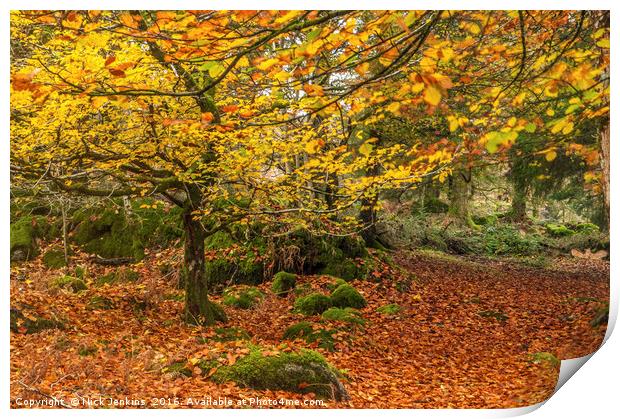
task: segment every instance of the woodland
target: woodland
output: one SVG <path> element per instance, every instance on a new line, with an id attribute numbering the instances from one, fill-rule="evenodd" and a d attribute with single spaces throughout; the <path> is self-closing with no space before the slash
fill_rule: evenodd
<path id="1" fill-rule="evenodd" d="M 206 408 L 506 408 L 543 402 L 554 392 L 561 360 L 588 355 L 603 343 L 609 310 L 609 11 L 303 11 L 178 11 L 11 11 L 10 177 L 10 330 L 11 408 Z"/>

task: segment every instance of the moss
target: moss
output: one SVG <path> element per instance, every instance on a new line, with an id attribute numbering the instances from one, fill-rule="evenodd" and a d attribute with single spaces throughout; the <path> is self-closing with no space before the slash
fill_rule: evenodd
<path id="1" fill-rule="evenodd" d="M 81 357 L 95 355 L 93 354 L 97 353 L 98 349 L 97 347 L 90 347 L 85 345 L 81 345 L 78 349 L 78 355 L 83 356 Z"/>
<path id="2" fill-rule="evenodd" d="M 591 223 L 580 223 L 575 226 L 574 229 L 577 233 L 586 233 L 584 234 L 596 233 L 600 232 L 600 228 L 596 225 Z"/>
<path id="3" fill-rule="evenodd" d="M 185 293 L 184 316 L 185 321 L 190 324 L 203 325 L 210 325 L 216 322 L 226 322 L 227 318 L 226 314 L 222 306 L 209 300 L 208 292 L 203 283 L 196 283 L 188 280 L 185 285 Z"/>
<path id="4" fill-rule="evenodd" d="M 447 213 L 449 209 L 449 205 L 438 198 L 434 197 L 427 197 L 424 201 L 424 208 L 423 206 L 424 212 L 437 214 L 442 213 Z"/>
<path id="5" fill-rule="evenodd" d="M 350 308 L 343 308 L 333 307 L 322 313 L 322 319 L 330 321 L 334 321 L 352 324 L 355 325 L 363 325 L 365 322 L 363 318 L 361 318 L 360 314 L 357 310 Z"/>
<path id="6" fill-rule="evenodd" d="M 377 311 L 379 314 L 393 315 L 400 313 L 402 311 L 402 307 L 395 303 L 385 305 L 378 308 Z"/>
<path id="7" fill-rule="evenodd" d="M 75 293 L 87 289 L 85 282 L 81 279 L 66 275 L 64 275 L 50 281 L 50 286 L 53 288 L 68 289 Z"/>
<path id="8" fill-rule="evenodd" d="M 575 234 L 575 231 L 561 224 L 550 223 L 545 225 L 545 227 L 547 231 L 551 236 L 556 237 L 563 237 Z"/>
<path id="9" fill-rule="evenodd" d="M 236 284 L 257 285 L 261 283 L 263 279 L 264 266 L 261 262 L 257 262 L 253 258 L 235 259 L 230 260 L 223 257 L 216 258 L 205 263 L 205 276 L 207 279 L 209 290 L 221 290 L 222 285 L 231 283 Z"/>
<path id="10" fill-rule="evenodd" d="M 114 308 L 115 306 L 112 300 L 106 297 L 97 295 L 92 297 L 86 305 L 86 309 L 91 310 L 109 310 Z"/>
<path id="11" fill-rule="evenodd" d="M 263 293 L 259 291 L 256 287 L 230 288 L 225 290 L 223 294 L 223 304 L 243 309 L 249 309 L 254 307 L 259 304 L 264 297 Z"/>
<path id="12" fill-rule="evenodd" d="M 38 255 L 39 250 L 36 241 L 37 238 L 43 236 L 45 232 L 46 221 L 45 217 L 39 216 L 29 216 L 20 218 L 10 225 L 10 253 L 11 261 L 22 261 L 29 260 Z"/>
<path id="13" fill-rule="evenodd" d="M 105 209 L 91 209 L 86 212 L 79 213 L 74 220 L 77 224 L 73 238 L 76 243 L 83 247 L 85 251 L 107 258 L 130 257 L 137 261 L 141 260 L 144 256 L 144 245 L 139 230 L 138 224 L 129 222 L 124 211 Z"/>
<path id="14" fill-rule="evenodd" d="M 84 266 L 76 266 L 74 270 L 74 273 L 77 278 L 84 280 L 86 279 L 88 271 L 86 267 Z"/>
<path id="15" fill-rule="evenodd" d="M 24 315 L 24 311 L 12 307 L 10 310 L 10 330 L 15 333 L 21 333 L 30 334 L 37 333 L 43 330 L 58 328 L 62 329 L 64 325 L 60 322 L 29 314 L 28 316 Z"/>
<path id="16" fill-rule="evenodd" d="M 312 323 L 304 321 L 292 325 L 286 329 L 283 335 L 283 339 L 288 340 L 302 339 L 309 344 L 315 344 L 319 347 L 329 351 L 335 351 L 335 344 L 333 335 L 337 330 L 330 330 L 313 327 Z"/>
<path id="17" fill-rule="evenodd" d="M 49 268 L 53 269 L 57 269 L 63 267 L 67 265 L 64 255 L 64 250 L 57 248 L 53 248 L 44 253 L 42 260 L 44 265 Z"/>
<path id="18" fill-rule="evenodd" d="M 188 377 L 192 377 L 192 370 L 188 366 L 186 361 L 182 360 L 180 361 L 176 361 L 163 368 L 162 371 L 164 373 L 169 373 L 174 376 L 178 376 L 183 375 Z"/>
<path id="19" fill-rule="evenodd" d="M 551 353 L 547 352 L 539 352 L 531 355 L 530 357 L 530 361 L 538 364 L 542 363 L 546 363 L 554 368 L 560 367 L 561 362 L 556 356 Z"/>
<path id="20" fill-rule="evenodd" d="M 233 381 L 241 386 L 262 390 L 281 390 L 299 393 L 313 393 L 319 398 L 342 400 L 350 398 L 340 381 L 341 374 L 333 367 L 317 352 L 306 350 L 296 353 L 290 352 L 272 356 L 264 356 L 259 348 L 255 348 L 247 355 L 239 360 L 233 366 L 221 366 L 212 377 L 217 382 Z"/>
<path id="21" fill-rule="evenodd" d="M 280 296 L 284 296 L 294 289 L 296 285 L 296 281 L 297 275 L 289 273 L 284 271 L 280 271 L 274 275 L 272 286 L 271 288 L 274 293 Z"/>
<path id="22" fill-rule="evenodd" d="M 326 267 L 322 269 L 320 273 L 325 275 L 329 275 L 347 280 L 351 280 L 363 277 L 362 271 L 360 269 L 354 261 L 350 259 L 339 260 L 331 261 Z"/>
<path id="23" fill-rule="evenodd" d="M 205 240 L 205 248 L 208 250 L 216 250 L 227 249 L 233 246 L 234 241 L 230 234 L 223 231 L 219 231 L 209 236 Z"/>
<path id="24" fill-rule="evenodd" d="M 333 291 L 341 285 L 346 284 L 347 284 L 347 281 L 341 278 L 335 278 L 335 281 L 332 283 L 327 285 L 327 288 L 331 291 Z"/>
<path id="25" fill-rule="evenodd" d="M 367 303 L 363 296 L 358 292 L 355 288 L 348 284 L 342 284 L 332 292 L 331 297 L 332 302 L 333 306 L 338 307 L 345 308 L 343 307 L 361 308 L 365 307 Z"/>
<path id="26" fill-rule="evenodd" d="M 332 302 L 329 296 L 318 293 L 312 293 L 306 296 L 297 298 L 294 304 L 294 309 L 299 312 L 306 315 L 311 315 L 320 314 L 332 306 Z"/>

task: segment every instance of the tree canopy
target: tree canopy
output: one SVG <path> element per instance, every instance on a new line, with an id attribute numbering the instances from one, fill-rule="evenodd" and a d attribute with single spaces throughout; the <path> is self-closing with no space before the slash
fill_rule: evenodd
<path id="1" fill-rule="evenodd" d="M 380 206 L 379 191 L 414 187 L 429 179 L 441 181 L 461 169 L 511 158 L 511 148 L 521 156 L 553 163 L 561 154 L 585 162 L 584 176 L 596 192 L 602 190 L 598 129 L 606 126 L 609 112 L 609 13 L 593 11 L 20 11 L 12 13 L 11 114 L 11 169 L 14 182 L 39 187 L 43 182 L 60 191 L 93 196 L 162 196 L 184 209 L 187 237 L 186 258 L 192 268 L 205 254 L 197 241 L 231 223 L 267 219 L 285 228 L 301 226 L 337 234 L 365 228 L 372 217 L 358 217 L 354 210 Z M 194 273 L 196 281 L 205 274 L 199 262 Z M 537 139 L 527 147 L 514 147 L 529 138 Z"/>

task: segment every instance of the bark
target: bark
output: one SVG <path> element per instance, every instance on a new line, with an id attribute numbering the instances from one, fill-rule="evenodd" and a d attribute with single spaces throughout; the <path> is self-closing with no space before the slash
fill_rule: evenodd
<path id="1" fill-rule="evenodd" d="M 208 279 L 205 273 L 205 253 L 204 242 L 206 237 L 206 233 L 202 224 L 199 220 L 195 220 L 192 213 L 194 209 L 192 205 L 187 205 L 183 217 L 183 222 L 185 235 L 184 252 L 184 265 L 183 280 L 186 292 L 185 309 L 185 320 L 189 323 L 203 325 L 213 324 L 217 321 L 226 321 L 226 317 L 224 312 L 220 307 L 209 300 L 208 295 Z M 194 194 L 193 198 L 198 199 Z"/>
<path id="2" fill-rule="evenodd" d="M 527 202 L 528 190 L 527 186 L 521 182 L 513 182 L 513 192 L 511 200 L 511 208 L 509 216 L 513 221 L 518 222 L 522 222 L 526 220 L 527 212 Z"/>
<path id="3" fill-rule="evenodd" d="M 464 224 L 468 224 L 470 221 L 469 204 L 469 181 L 471 180 L 464 171 L 458 170 L 451 176 L 450 183 L 450 199 L 449 214 L 458 221 Z"/>

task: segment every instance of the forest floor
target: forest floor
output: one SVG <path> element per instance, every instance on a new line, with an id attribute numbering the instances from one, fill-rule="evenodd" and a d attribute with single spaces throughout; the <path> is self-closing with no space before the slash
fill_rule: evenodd
<path id="1" fill-rule="evenodd" d="M 534 268 L 513 261 L 458 257 L 429 252 L 400 251 L 391 255 L 393 263 L 374 273 L 379 281 L 351 281 L 369 303 L 361 312 L 367 324 L 337 333 L 334 353 L 316 347 L 332 365 L 347 372 L 344 384 L 351 396 L 350 401 L 325 402 L 324 408 L 499 408 L 525 406 L 546 400 L 555 388 L 559 367 L 545 352 L 562 359 L 584 356 L 598 349 L 605 333 L 605 325 L 594 328 L 589 323 L 609 294 L 609 261 L 557 258 L 546 268 Z M 137 282 L 90 287 L 78 293 L 48 289 L 47 283 L 63 271 L 45 269 L 39 260 L 12 267 L 11 304 L 30 308 L 26 315 L 61 319 L 66 328 L 44 330 L 36 334 L 11 333 L 11 407 L 24 407 L 16 400 L 58 398 L 68 403 L 74 397 L 107 398 L 144 400 L 147 407 L 186 407 L 187 398 L 228 398 L 234 400 L 256 398 L 310 400 L 312 395 L 242 388 L 232 383 L 216 384 L 195 367 L 191 376 L 167 373 L 164 366 L 175 360 L 187 361 L 188 366 L 203 354 L 220 353 L 222 362 L 231 364 L 249 351 L 246 340 L 213 341 L 214 328 L 191 327 L 179 321 L 183 307 L 182 294 L 158 271 L 155 261 L 173 256 L 171 251 L 148 255 L 144 261 L 132 267 L 141 274 Z M 319 316 L 309 318 L 291 311 L 294 297 L 276 298 L 267 282 L 260 286 L 266 296 L 258 307 L 248 310 L 225 307 L 230 321 L 226 326 L 246 329 L 253 344 L 261 345 L 273 354 L 311 346 L 303 341 L 281 341 L 285 328 L 304 319 L 319 322 Z M 300 276 L 297 283 L 324 292 L 334 279 L 326 276 Z M 400 305 L 403 311 L 392 315 L 379 314 L 376 308 L 392 303 Z M 104 297 L 112 304 L 104 309 L 92 307 L 93 298 Z M 94 278 L 111 269 L 90 265 L 88 274 Z M 74 263 L 85 260 L 85 255 L 76 255 Z"/>

